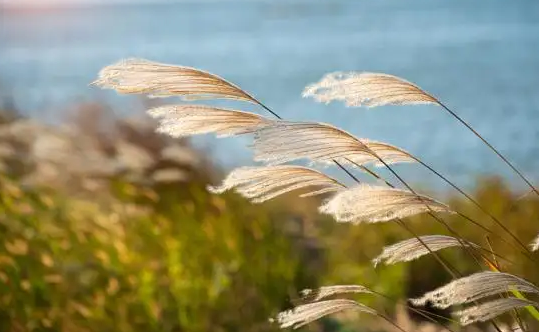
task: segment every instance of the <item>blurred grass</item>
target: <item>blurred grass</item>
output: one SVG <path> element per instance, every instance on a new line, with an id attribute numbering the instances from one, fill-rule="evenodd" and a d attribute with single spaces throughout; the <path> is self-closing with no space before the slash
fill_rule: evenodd
<path id="1" fill-rule="evenodd" d="M 202 152 L 193 150 L 186 141 L 172 141 L 154 134 L 151 126 L 107 118 L 106 109 L 96 103 L 82 107 L 73 130 L 57 133 L 60 129 L 40 126 L 14 115 L 2 117 L 0 124 L 1 165 L 0 184 L 0 331 L 106 331 L 271 331 L 277 329 L 267 322 L 268 317 L 290 306 L 290 301 L 300 289 L 327 284 L 363 284 L 396 300 L 418 295 L 448 281 L 449 277 L 430 256 L 411 263 L 373 269 L 370 262 L 384 246 L 411 237 L 395 224 L 358 225 L 338 224 L 315 213 L 318 201 L 299 199 L 291 195 L 260 205 L 253 205 L 234 194 L 215 196 L 205 191 L 205 186 L 221 176 L 222 171 L 210 163 Z M 539 202 L 533 196 L 522 198 L 498 179 L 480 179 L 474 197 L 499 218 L 526 244 L 538 232 Z M 511 260 L 512 264 L 499 261 L 503 269 L 539 283 L 539 273 L 534 264 L 524 259 L 516 249 L 492 238 L 496 252 Z M 466 238 L 486 246 L 484 232 L 454 216 L 447 219 Z M 465 200 L 450 196 L 451 204 L 501 234 L 502 230 Z M 373 324 L 366 318 L 347 322 L 345 327 L 331 319 L 307 328 L 327 330 L 352 329 L 359 331 Z M 473 261 L 459 250 L 448 250 L 441 253 L 464 273 L 477 271 Z M 420 234 L 446 233 L 431 219 L 424 216 L 407 221 Z M 393 312 L 397 303 L 366 296 L 362 302 Z M 183 154 L 181 160 L 171 161 L 170 151 Z M 96 173 L 93 165 L 109 171 Z M 164 171 L 177 176 L 158 176 Z"/>
<path id="2" fill-rule="evenodd" d="M 0 181 L 0 206 L 1 210 L 0 235 L 3 245 L 0 251 L 0 298 L 2 331 L 134 331 L 180 331 L 186 329 L 191 331 L 228 330 L 226 326 L 242 326 L 251 331 L 263 330 L 260 324 L 266 322 L 268 314 L 281 307 L 298 275 L 298 260 L 286 238 L 273 227 L 269 213 L 234 197 L 223 198 L 209 195 L 200 183 L 189 184 L 176 195 L 173 190 L 142 189 L 120 181 L 114 183 L 115 198 L 104 204 L 71 198 L 51 190 L 22 190 L 14 180 L 3 177 Z"/>
<path id="3" fill-rule="evenodd" d="M 220 172 L 204 161 L 186 142 L 171 142 L 161 138 L 141 126 L 113 120 L 116 130 L 108 129 L 107 135 L 87 121 L 82 121 L 74 136 L 51 132 L 57 130 L 33 124 L 24 118 L 4 117 L 0 131 L 6 153 L 2 161 L 4 166 L 0 180 L 0 300 L 0 331 L 227 331 L 241 326 L 248 331 L 262 331 L 274 329 L 267 322 L 268 316 L 284 306 L 295 285 L 304 278 L 299 257 L 288 237 L 276 228 L 278 214 L 251 204 L 234 195 L 214 196 L 205 191 L 206 184 Z M 88 155 L 92 155 L 100 167 L 121 162 L 121 166 L 105 172 L 88 171 Z M 86 119 L 101 123 L 101 107 L 89 112 L 85 107 Z M 172 146 L 183 159 L 158 156 Z M 181 176 L 155 177 L 162 170 L 181 172 Z M 116 141 L 128 141 L 131 145 L 126 153 Z M 136 158 L 148 159 L 145 150 L 153 161 L 140 166 Z M 36 138 L 26 143 L 29 131 Z M 83 166 L 84 172 L 77 171 L 72 165 Z"/>

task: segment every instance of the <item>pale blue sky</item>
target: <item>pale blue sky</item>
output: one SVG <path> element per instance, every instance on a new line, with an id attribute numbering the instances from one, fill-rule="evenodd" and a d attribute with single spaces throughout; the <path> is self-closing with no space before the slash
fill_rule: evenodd
<path id="1" fill-rule="evenodd" d="M 0 0 L 0 3 L 10 4 L 25 5 L 34 5 L 41 6 L 49 4 L 62 4 L 83 3 L 109 3 L 113 2 L 116 3 L 151 2 L 178 2 L 183 0 Z"/>
<path id="2" fill-rule="evenodd" d="M 196 2 L 229 1 L 231 0 L 0 0 L 0 4 L 16 5 L 27 6 L 31 7 L 33 4 L 37 7 L 45 7 L 48 5 L 79 4 L 108 4 L 112 3 L 117 4 L 149 3 L 167 3 L 190 2 Z M 277 0 L 235 0 L 235 2 L 240 1 L 279 1 Z M 304 1 L 311 1 L 309 0 L 301 0 Z"/>

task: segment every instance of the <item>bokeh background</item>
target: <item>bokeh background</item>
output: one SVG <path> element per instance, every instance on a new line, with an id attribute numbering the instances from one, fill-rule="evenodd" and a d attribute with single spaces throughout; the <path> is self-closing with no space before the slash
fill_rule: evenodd
<path id="1" fill-rule="evenodd" d="M 396 225 L 341 226 L 316 214 L 317 201 L 288 197 L 255 207 L 233 194 L 214 196 L 205 191 L 206 184 L 218 182 L 230 167 L 252 164 L 246 138 L 223 140 L 200 136 L 192 140 L 173 140 L 153 133 L 155 124 L 143 115 L 145 109 L 163 101 L 121 96 L 89 86 L 102 67 L 129 56 L 201 68 L 216 73 L 246 89 L 285 118 L 329 122 L 359 136 L 389 142 L 410 151 L 471 192 L 527 244 L 538 231 L 539 204 L 526 188 L 482 143 L 435 106 L 386 107 L 374 109 L 346 108 L 341 104 L 322 105 L 300 97 L 304 87 L 331 71 L 380 71 L 409 79 L 438 97 L 470 123 L 538 184 L 539 146 L 539 3 L 535 1 L 350 0 L 314 1 L 293 0 L 119 1 L 77 0 L 0 0 L 0 239 L 0 330 L 9 331 L 275 331 L 266 318 L 289 306 L 300 289 L 335 283 L 363 283 L 389 296 L 391 301 L 364 299 L 410 325 L 412 317 L 398 307 L 398 300 L 430 289 L 450 279 L 431 259 L 374 269 L 369 262 L 385 245 L 407 237 Z M 450 202 L 490 226 L 490 221 L 426 172 L 411 164 L 396 169 L 414 184 Z M 308 327 L 320 330 L 392 330 L 371 319 L 343 316 Z M 492 240 L 494 247 L 515 262 L 506 269 L 537 281 L 537 272 L 510 247 Z M 471 239 L 486 244 L 482 231 L 456 218 L 450 221 Z M 426 217 L 409 221 L 420 233 L 443 232 Z M 473 271 L 474 265 L 460 252 L 443 253 L 464 271 Z"/>

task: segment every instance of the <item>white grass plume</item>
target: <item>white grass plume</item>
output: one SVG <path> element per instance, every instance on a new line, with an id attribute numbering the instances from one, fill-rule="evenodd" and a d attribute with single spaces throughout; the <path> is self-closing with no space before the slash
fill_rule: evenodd
<path id="1" fill-rule="evenodd" d="M 527 281 L 516 276 L 506 273 L 487 271 L 483 271 L 463 278 L 457 279 L 441 287 L 430 292 L 425 293 L 422 297 L 410 300 L 415 305 L 424 305 L 429 302 L 435 307 L 443 309 L 453 305 L 463 304 L 482 299 L 486 297 L 506 292 L 510 290 L 517 290 L 523 292 L 534 293 L 539 294 L 539 288 Z"/>
<path id="2" fill-rule="evenodd" d="M 484 322 L 492 319 L 510 310 L 522 308 L 528 306 L 534 306 L 538 308 L 539 304 L 533 301 L 511 297 L 495 300 L 472 306 L 454 313 L 459 318 L 460 324 L 465 326 L 477 322 Z"/>
<path id="3" fill-rule="evenodd" d="M 162 97 L 179 96 L 186 100 L 217 99 L 225 99 L 240 100 L 258 104 L 258 101 L 237 86 L 218 76 L 195 68 L 165 64 L 142 59 L 126 59 L 104 68 L 99 72 L 99 77 L 93 84 L 103 88 L 112 89 L 122 94 L 149 94 L 154 97 Z"/>
<path id="4" fill-rule="evenodd" d="M 316 101 L 326 103 L 336 100 L 345 102 L 347 106 L 363 106 L 372 107 L 386 105 L 431 104 L 439 104 L 438 100 L 414 84 L 398 77 L 391 75 L 379 73 L 371 73 L 367 72 L 361 73 L 352 72 L 346 73 L 338 72 L 325 75 L 319 82 L 310 85 L 306 87 L 303 93 L 303 97 L 313 97 Z"/>
<path id="5" fill-rule="evenodd" d="M 345 189 L 344 185 L 320 172 L 306 167 L 290 165 L 280 165 L 276 166 L 248 167 L 240 167 L 230 172 L 221 185 L 214 187 L 209 185 L 208 190 L 214 193 L 222 193 L 228 190 L 233 189 L 245 197 L 250 199 L 253 203 L 260 203 L 291 191 L 306 188 L 314 187 L 318 188 L 300 195 L 302 197 L 313 196 Z"/>
<path id="6" fill-rule="evenodd" d="M 199 105 L 168 105 L 150 109 L 147 113 L 152 117 L 158 119 L 159 125 L 156 132 L 167 134 L 173 137 L 182 137 L 199 134 L 214 133 L 219 137 L 223 137 L 251 133 L 263 126 L 273 121 L 253 113 L 212 107 Z"/>
<path id="7" fill-rule="evenodd" d="M 371 290 L 364 286 L 358 285 L 335 285 L 331 286 L 325 286 L 315 289 L 305 289 L 300 292 L 302 300 L 310 302 L 315 302 L 334 295 L 358 293 L 374 294 Z"/>
<path id="8" fill-rule="evenodd" d="M 357 302 L 352 300 L 339 299 L 337 300 L 330 300 L 300 305 L 290 310 L 279 313 L 275 320 L 272 319 L 269 321 L 275 321 L 279 324 L 280 328 L 287 328 L 291 327 L 296 329 L 323 317 L 332 314 L 345 310 L 349 310 L 352 309 L 367 313 L 377 316 L 377 312 L 373 309 Z"/>
<path id="9" fill-rule="evenodd" d="M 430 211 L 452 213 L 451 209 L 444 204 L 426 196 L 418 195 L 408 191 L 385 187 L 362 184 L 347 190 L 340 191 L 324 204 L 318 208 L 321 213 L 332 215 L 338 222 L 349 222 L 358 223 L 365 222 L 372 223 L 389 221 L 398 218 L 403 218 Z"/>
<path id="10" fill-rule="evenodd" d="M 300 159 L 309 159 L 315 162 L 327 164 L 335 160 L 343 164 L 353 165 L 350 161 L 362 165 L 370 163 L 380 166 L 379 157 L 388 164 L 403 162 L 414 162 L 415 160 L 410 154 L 403 150 L 389 144 L 357 138 L 345 131 L 328 124 L 311 122 L 276 121 L 270 125 L 266 126 L 255 133 L 255 139 L 253 144 L 254 152 L 254 159 L 272 164 L 278 164 Z"/>
<path id="11" fill-rule="evenodd" d="M 529 244 L 531 250 L 533 251 L 537 251 L 539 248 L 539 233 L 530 244 L 530 246 Z"/>
<path id="12" fill-rule="evenodd" d="M 374 266 L 376 266 L 380 263 L 384 263 L 387 265 L 403 262 L 411 261 L 428 254 L 442 249 L 464 245 L 479 248 L 478 245 L 460 240 L 454 237 L 442 235 L 428 235 L 426 236 L 420 236 L 419 239 L 415 238 L 411 238 L 383 248 L 382 253 L 373 260 Z M 420 239 L 426 245 L 424 245 L 418 240 Z"/>

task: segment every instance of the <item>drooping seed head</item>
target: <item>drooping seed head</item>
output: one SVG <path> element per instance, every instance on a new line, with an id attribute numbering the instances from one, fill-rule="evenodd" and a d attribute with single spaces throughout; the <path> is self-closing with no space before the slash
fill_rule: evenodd
<path id="1" fill-rule="evenodd" d="M 300 166 L 286 165 L 280 165 L 276 166 L 248 167 L 242 167 L 235 169 L 228 175 L 220 186 L 213 187 L 213 185 L 207 188 L 212 192 L 217 194 L 233 189 L 240 194 L 255 203 L 260 203 L 278 196 L 295 190 L 314 187 L 314 189 L 299 196 L 302 197 L 312 196 L 345 189 L 344 185 L 320 172 L 310 168 Z"/>
<path id="2" fill-rule="evenodd" d="M 316 163 L 328 164 L 337 161 L 343 164 L 353 165 L 355 163 L 361 165 L 372 163 L 378 166 L 382 165 L 379 158 L 388 164 L 403 162 L 415 162 L 416 160 L 407 152 L 389 144 L 357 138 L 345 131 L 328 124 L 321 123 L 278 121 L 262 128 L 255 133 L 255 139 L 253 144 L 255 161 L 261 161 L 272 164 L 279 164 L 301 159 L 308 159 Z"/>
<path id="3" fill-rule="evenodd" d="M 148 114 L 152 117 L 158 120 L 159 124 L 157 131 L 174 137 L 182 137 L 200 134 L 213 133 L 220 137 L 224 137 L 236 135 L 252 133 L 262 127 L 271 123 L 272 121 L 259 115 L 248 112 L 239 111 L 199 105 L 170 105 L 149 109 Z"/>
<path id="4" fill-rule="evenodd" d="M 446 205 L 426 196 L 418 195 L 408 191 L 384 187 L 362 184 L 351 189 L 340 191 L 323 205 L 318 208 L 321 213 L 332 215 L 338 222 L 369 223 L 384 222 L 399 218 L 403 218 L 427 212 L 439 212 L 452 213 L 452 210 Z"/>
<path id="5" fill-rule="evenodd" d="M 270 321 L 274 321 L 278 323 L 281 328 L 286 328 L 290 327 L 296 329 L 321 318 L 328 315 L 336 313 L 341 311 L 353 309 L 356 310 L 374 315 L 378 313 L 373 309 L 357 302 L 352 300 L 338 299 L 340 300 L 329 300 L 306 304 L 298 306 L 290 310 L 279 313 L 275 319 L 271 319 Z"/>
<path id="6" fill-rule="evenodd" d="M 345 102 L 347 106 L 361 106 L 372 107 L 386 105 L 434 104 L 439 104 L 438 100 L 414 84 L 396 76 L 379 73 L 371 73 L 367 72 L 361 73 L 351 72 L 347 73 L 337 72 L 325 75 L 319 82 L 310 85 L 306 87 L 303 93 L 303 97 L 313 97 L 316 101 L 326 103 L 333 101 L 341 101 Z"/>
<path id="7" fill-rule="evenodd" d="M 373 260 L 375 266 L 382 262 L 388 265 L 403 262 L 408 262 L 433 252 L 447 248 L 459 246 L 470 246 L 479 248 L 479 246 L 454 237 L 442 235 L 429 235 L 425 236 L 421 236 L 419 238 L 411 238 L 383 248 L 383 252 Z"/>
<path id="8" fill-rule="evenodd" d="M 494 295 L 504 293 L 510 290 L 539 294 L 539 288 L 527 281 L 516 276 L 506 273 L 487 271 L 483 271 L 463 278 L 457 279 L 439 288 L 425 294 L 419 298 L 410 300 L 415 305 L 424 305 L 430 302 L 434 307 L 441 308 L 446 308 L 453 305 L 464 304 L 485 298 Z"/>
<path id="9" fill-rule="evenodd" d="M 465 326 L 474 323 L 488 321 L 510 310 L 522 308 L 528 306 L 533 306 L 538 307 L 539 303 L 528 300 L 511 297 L 509 298 L 504 298 L 495 300 L 472 306 L 462 310 L 455 312 L 455 314 L 459 319 L 461 325 Z"/>
<path id="10" fill-rule="evenodd" d="M 259 102 L 239 87 L 216 75 L 195 68 L 165 64 L 142 59 L 127 59 L 101 69 L 97 80 L 92 84 L 107 89 L 112 89 L 122 94 L 148 94 L 153 97 L 166 97 L 177 96 L 187 100 L 226 99 L 239 100 L 259 104 Z"/>

